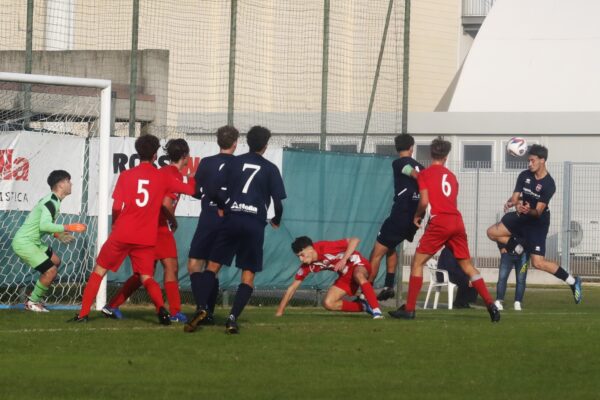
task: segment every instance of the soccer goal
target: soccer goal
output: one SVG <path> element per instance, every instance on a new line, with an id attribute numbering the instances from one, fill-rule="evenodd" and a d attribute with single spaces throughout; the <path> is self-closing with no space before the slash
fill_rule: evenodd
<path id="1" fill-rule="evenodd" d="M 92 269 L 99 246 L 106 240 L 108 228 L 110 111 L 111 107 L 111 81 L 107 80 L 0 72 L 0 308 L 15 307 L 23 303 L 39 275 L 16 256 L 11 247 L 12 238 L 34 205 L 51 190 L 45 181 L 52 170 L 61 169 L 71 173 L 72 193 L 63 200 L 57 223 L 84 222 L 89 226 L 87 232 L 75 235 L 77 239 L 65 246 L 48 234 L 44 240 L 62 260 L 57 277 L 45 302 L 50 306 L 72 306 L 79 303 L 83 288 Z M 106 297 L 105 282 L 97 300 L 97 307 L 103 307 Z"/>

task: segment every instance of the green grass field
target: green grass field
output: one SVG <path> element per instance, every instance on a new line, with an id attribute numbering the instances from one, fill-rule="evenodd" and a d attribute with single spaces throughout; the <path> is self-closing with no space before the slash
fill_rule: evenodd
<path id="1" fill-rule="evenodd" d="M 221 324 L 190 334 L 183 333 L 181 325 L 159 326 L 150 308 L 123 308 L 127 320 L 108 320 L 95 313 L 89 323 L 73 325 L 65 322 L 74 312 L 56 311 L 42 315 L 10 310 L 0 311 L 0 399 L 190 399 L 426 399 L 595 399 L 599 398 L 600 350 L 600 287 L 584 286 L 584 303 L 575 306 L 568 288 L 527 290 L 523 312 L 505 311 L 499 324 L 492 324 L 485 309 L 419 311 L 414 321 L 372 320 L 363 314 L 330 313 L 318 308 L 291 308 L 283 318 L 274 318 L 275 308 L 249 307 L 240 319 L 241 333 L 235 336 L 226 335 Z M 223 321 L 226 310 L 217 310 Z"/>

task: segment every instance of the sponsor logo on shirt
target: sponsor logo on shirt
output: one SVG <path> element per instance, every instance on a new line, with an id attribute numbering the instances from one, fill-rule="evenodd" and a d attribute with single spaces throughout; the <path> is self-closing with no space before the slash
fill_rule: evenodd
<path id="1" fill-rule="evenodd" d="M 526 184 L 530 184 L 531 181 L 530 178 L 526 178 L 525 181 Z"/>
<path id="2" fill-rule="evenodd" d="M 537 192 L 538 192 L 542 190 L 542 186 L 541 184 L 537 184 L 535 189 L 536 191 Z"/>
<path id="3" fill-rule="evenodd" d="M 257 214 L 257 209 L 255 206 L 244 204 L 246 203 L 240 203 L 234 202 L 231 207 L 231 210 L 234 211 L 246 212 L 248 213 Z"/>

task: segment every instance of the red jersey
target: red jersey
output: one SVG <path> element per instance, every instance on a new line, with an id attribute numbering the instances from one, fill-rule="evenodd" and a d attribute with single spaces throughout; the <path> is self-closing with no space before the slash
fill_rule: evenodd
<path id="1" fill-rule="evenodd" d="M 137 166 L 120 174 L 112 196 L 114 200 L 113 209 L 121 209 L 120 214 L 112 228 L 111 237 L 119 242 L 153 246 L 157 243 L 158 219 L 163 199 L 170 192 L 193 194 L 195 190 L 195 182 L 192 178 L 187 184 L 159 171 L 152 163 L 144 162 Z"/>
<path id="2" fill-rule="evenodd" d="M 429 202 L 431 206 L 431 217 L 442 214 L 457 215 L 461 215 L 457 208 L 457 199 L 459 188 L 458 182 L 454 174 L 443 165 L 434 164 L 420 172 L 417 179 L 420 191 L 424 190 L 428 191 Z"/>
<path id="3" fill-rule="evenodd" d="M 328 270 L 332 271 L 336 262 L 342 259 L 348 246 L 348 241 L 344 239 L 335 241 L 324 241 L 314 242 L 313 247 L 317 253 L 317 261 L 310 264 L 302 264 L 297 272 L 295 276 L 295 280 L 304 280 L 311 272 L 316 273 L 324 270 Z M 345 267 L 336 272 L 341 276 L 352 272 L 356 266 L 361 265 L 367 267 L 368 264 L 359 252 L 355 251 L 348 260 Z"/>
<path id="4" fill-rule="evenodd" d="M 159 173 L 160 172 L 167 176 L 167 179 L 175 179 L 179 181 L 183 182 L 183 176 L 177 167 L 173 165 L 167 165 L 159 169 Z M 175 210 L 176 208 L 180 197 L 180 193 L 171 191 L 164 196 L 173 199 L 173 206 Z M 167 220 L 161 211 L 159 214 L 159 228 L 168 228 Z"/>

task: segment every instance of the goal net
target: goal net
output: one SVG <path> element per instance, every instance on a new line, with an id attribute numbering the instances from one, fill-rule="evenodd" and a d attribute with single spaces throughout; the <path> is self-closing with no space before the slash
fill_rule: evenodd
<path id="1" fill-rule="evenodd" d="M 30 211 L 40 199 L 51 192 L 46 180 L 52 170 L 66 170 L 71 175 L 72 193 L 63 199 L 56 223 L 62 224 L 81 222 L 88 224 L 87 232 L 73 235 L 77 238 L 69 244 L 62 244 L 50 234 L 42 239 L 61 260 L 57 276 L 47 296 L 46 303 L 50 306 L 74 305 L 80 301 L 83 288 L 93 267 L 99 243 L 105 239 L 107 230 L 108 172 L 108 142 L 110 131 L 110 81 L 102 80 L 7 73 L 0 73 L 0 307 L 14 307 L 23 303 L 39 277 L 39 273 L 21 260 L 13 251 L 11 245 L 12 239 Z"/>

